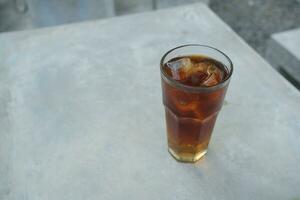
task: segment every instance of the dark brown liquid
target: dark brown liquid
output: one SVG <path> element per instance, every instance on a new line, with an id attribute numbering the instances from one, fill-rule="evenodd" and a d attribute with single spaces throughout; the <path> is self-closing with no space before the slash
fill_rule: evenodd
<path id="1" fill-rule="evenodd" d="M 223 87 L 214 90 L 202 92 L 194 92 L 177 88 L 171 85 L 162 78 L 163 100 L 165 106 L 168 141 L 169 148 L 173 155 L 173 157 L 175 152 L 177 159 L 184 161 L 194 161 L 198 159 L 197 156 L 201 156 L 206 152 L 209 142 L 218 113 L 221 108 L 227 87 Z M 173 79 L 185 85 L 196 87 L 210 87 L 216 85 L 228 77 L 227 69 L 222 63 L 213 59 L 199 55 L 192 55 L 194 56 L 178 57 L 172 59 L 163 66 L 163 71 Z"/>
<path id="2" fill-rule="evenodd" d="M 164 72 L 175 80 L 185 85 L 197 87 L 198 86 L 202 86 L 207 87 L 215 85 L 219 83 L 228 76 L 227 68 L 220 62 L 211 58 L 206 57 L 198 55 L 195 55 L 187 57 L 176 57 L 168 61 L 163 67 Z"/>

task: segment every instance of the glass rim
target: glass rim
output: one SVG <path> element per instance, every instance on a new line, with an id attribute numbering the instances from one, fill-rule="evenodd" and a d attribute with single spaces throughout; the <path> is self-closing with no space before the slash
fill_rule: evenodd
<path id="1" fill-rule="evenodd" d="M 184 44 L 186 45 L 181 45 L 171 49 L 165 53 L 161 59 L 160 64 L 160 70 L 163 77 L 163 78 L 167 78 L 165 80 L 173 85 L 174 85 L 179 88 L 181 88 L 185 90 L 198 92 L 205 91 L 209 91 L 220 88 L 221 87 L 230 80 L 231 76 L 233 72 L 233 64 L 231 60 L 225 53 L 214 47 L 208 46 L 210 45 L 198 44 Z M 217 84 L 213 86 L 200 86 L 194 87 L 196 86 L 191 86 L 185 85 L 173 79 L 164 72 L 162 68 L 163 68 L 164 62 L 166 57 L 172 52 L 177 49 L 183 48 L 186 47 L 190 47 L 188 46 L 203 47 L 204 47 L 218 52 L 224 56 L 227 60 L 229 63 L 230 70 L 227 66 L 228 72 L 228 76 L 223 80 Z"/>

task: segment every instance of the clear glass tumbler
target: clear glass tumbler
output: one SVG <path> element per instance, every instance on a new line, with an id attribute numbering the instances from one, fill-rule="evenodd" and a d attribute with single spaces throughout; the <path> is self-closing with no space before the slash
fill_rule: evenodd
<path id="1" fill-rule="evenodd" d="M 201 158 L 207 151 L 208 146 L 217 116 L 222 106 L 226 92 L 233 70 L 233 65 L 229 57 L 219 50 L 210 46 L 194 44 L 188 44 L 171 49 L 162 57 L 160 65 L 161 73 L 163 103 L 165 108 L 165 112 L 168 142 L 168 150 L 173 157 L 179 161 L 188 162 L 195 162 Z M 212 86 L 198 86 L 196 87 L 183 84 L 175 80 L 166 73 L 163 69 L 164 65 L 169 61 L 178 57 L 184 57 L 199 55 L 221 62 L 227 75 L 222 81 Z"/>

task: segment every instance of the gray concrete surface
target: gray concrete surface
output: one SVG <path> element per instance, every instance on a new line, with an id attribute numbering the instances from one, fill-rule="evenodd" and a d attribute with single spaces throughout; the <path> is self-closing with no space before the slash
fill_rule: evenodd
<path id="1" fill-rule="evenodd" d="M 155 3 L 155 8 L 159 9 L 182 5 L 194 3 L 198 3 L 200 2 L 208 5 L 210 1 L 211 0 L 153 0 Z"/>
<path id="2" fill-rule="evenodd" d="M 300 1 L 298 0 L 226 0 L 211 0 L 210 5 L 211 9 L 216 13 L 245 40 L 249 44 L 258 52 L 264 57 L 267 46 L 267 42 L 271 35 L 271 34 L 295 28 L 300 27 Z"/>
<path id="3" fill-rule="evenodd" d="M 86 20 L 103 18 L 107 17 L 111 17 L 115 15 L 114 6 L 114 1 L 110 0 L 62 0 L 64 1 L 58 0 L 26 0 L 28 4 L 31 20 L 35 28 L 51 26 L 82 21 Z"/>
<path id="4" fill-rule="evenodd" d="M 0 200 L 27 200 L 54 199 L 58 200 L 105 199 L 158 199 L 162 200 L 179 199 L 300 199 L 299 189 L 300 181 L 299 167 L 300 123 L 300 93 L 283 78 L 264 60 L 212 12 L 205 5 L 200 4 L 153 12 L 38 30 L 0 34 L 2 60 L 0 58 L 0 161 Z M 186 43 L 203 43 L 217 47 L 227 53 L 234 63 L 234 72 L 223 108 L 218 118 L 207 155 L 196 164 L 184 164 L 176 162 L 167 152 L 166 135 L 160 85 L 159 61 L 164 52 L 177 45 Z"/>
<path id="5" fill-rule="evenodd" d="M 122 15 L 143 12 L 163 8 L 198 2 L 208 4 L 210 0 L 189 0 L 185 1 L 181 0 L 86 0 L 63 0 L 65 1 L 57 0 L 0 0 L 0 32 L 26 30 L 35 28 L 39 28 L 64 24 L 96 19 L 111 17 L 118 15 Z"/>
<path id="6" fill-rule="evenodd" d="M 274 33 L 268 43 L 268 48 L 266 52 L 266 57 L 267 59 L 275 68 L 282 69 L 288 73 L 294 79 L 300 84 L 300 28 L 292 30 L 291 30 L 275 34 Z"/>
<path id="7" fill-rule="evenodd" d="M 9 31 L 13 31 L 22 30 L 45 27 L 59 25 L 63 24 L 83 21 L 87 20 L 103 18 L 115 16 L 115 9 L 113 0 L 64 0 L 65 1 L 57 0 L 0 0 L 0 32 Z"/>
<path id="8" fill-rule="evenodd" d="M 115 10 L 117 15 L 121 15 L 128 14 L 136 13 L 146 11 L 153 10 L 154 8 L 154 0 L 125 0 L 127 1 L 121 0 L 114 0 L 115 4 Z"/>
<path id="9" fill-rule="evenodd" d="M 209 4 L 209 0 L 114 0 L 116 13 L 118 15 L 130 14 L 135 13 L 159 9 L 182 5 L 195 3 L 199 2 L 204 3 L 208 5 Z"/>
<path id="10" fill-rule="evenodd" d="M 28 6 L 25 0 L 0 0 L 0 32 L 12 30 L 19 30 L 30 29 L 33 27 L 28 10 Z"/>
<path id="11" fill-rule="evenodd" d="M 235 31 L 261 55 L 269 60 L 270 54 L 268 51 L 269 40 L 272 34 L 300 27 L 300 0 L 247 0 L 243 1 L 237 0 L 210 0 L 210 8 L 217 14 Z M 291 76 L 286 72 L 281 69 L 278 69 L 281 74 L 295 86 L 300 90 L 300 84 Z M 286 57 L 286 53 L 283 52 L 283 56 L 278 54 L 280 50 L 276 50 L 279 57 Z"/>

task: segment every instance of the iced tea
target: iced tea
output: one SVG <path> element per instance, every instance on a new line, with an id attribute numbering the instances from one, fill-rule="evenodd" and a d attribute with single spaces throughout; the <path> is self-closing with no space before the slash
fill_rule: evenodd
<path id="1" fill-rule="evenodd" d="M 218 113 L 222 106 L 232 69 L 221 62 L 213 58 L 206 55 L 197 54 L 175 55 L 167 60 L 162 61 L 161 65 L 162 77 L 163 102 L 165 106 L 165 110 L 167 131 L 169 152 L 179 161 L 192 162 L 199 160 L 206 152 Z"/>

